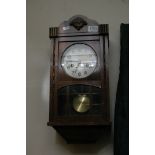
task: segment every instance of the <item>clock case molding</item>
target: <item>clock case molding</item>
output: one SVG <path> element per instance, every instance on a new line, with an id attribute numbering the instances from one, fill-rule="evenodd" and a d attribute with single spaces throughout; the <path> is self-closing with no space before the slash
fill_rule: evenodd
<path id="1" fill-rule="evenodd" d="M 109 37 L 109 29 L 108 24 L 98 24 L 96 21 L 88 19 L 87 17 L 79 15 L 74 16 L 67 21 L 62 22 L 59 27 L 50 27 L 49 32 L 49 37 L 52 41 L 51 54 L 52 52 L 50 71 L 50 92 L 49 115 L 49 119 L 48 126 L 54 127 L 59 134 L 69 143 L 92 143 L 96 142 L 99 138 L 104 137 L 102 138 L 109 136 L 111 129 L 110 113 L 109 100 L 109 88 L 108 65 L 108 59 Z M 58 90 L 66 86 L 70 86 L 71 85 L 85 85 L 94 87 L 99 88 L 102 92 L 102 97 L 104 104 L 103 110 L 103 114 L 95 115 L 85 115 L 81 114 L 66 116 L 68 115 L 59 115 L 58 108 Z M 61 58 L 65 49 L 76 43 L 80 43 L 88 45 L 92 47 L 96 51 L 98 62 L 97 66 L 94 73 L 87 77 L 82 79 L 75 79 L 67 75 L 62 68 L 61 63 Z"/>

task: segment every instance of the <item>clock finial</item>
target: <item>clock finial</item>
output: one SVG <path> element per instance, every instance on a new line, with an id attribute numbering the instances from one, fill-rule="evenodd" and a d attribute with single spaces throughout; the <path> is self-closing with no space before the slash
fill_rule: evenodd
<path id="1" fill-rule="evenodd" d="M 87 22 L 83 19 L 81 17 L 77 17 L 71 21 L 70 25 L 77 29 L 78 30 L 79 30 L 86 25 L 87 25 Z"/>

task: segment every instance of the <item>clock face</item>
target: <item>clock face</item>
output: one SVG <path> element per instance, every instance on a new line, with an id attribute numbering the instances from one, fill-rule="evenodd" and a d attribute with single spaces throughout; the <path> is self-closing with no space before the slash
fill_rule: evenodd
<path id="1" fill-rule="evenodd" d="M 66 73 L 68 75 L 74 78 L 76 78 L 78 79 L 87 77 L 93 73 L 96 67 L 97 63 L 97 57 L 95 51 L 89 46 L 85 44 L 75 44 L 67 48 L 63 54 L 61 61 L 61 65 L 64 70 Z"/>

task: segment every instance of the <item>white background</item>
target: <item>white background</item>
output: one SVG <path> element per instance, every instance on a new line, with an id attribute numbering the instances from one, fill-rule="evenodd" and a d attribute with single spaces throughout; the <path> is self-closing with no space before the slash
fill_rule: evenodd
<path id="1" fill-rule="evenodd" d="M 48 109 L 47 89 L 48 83 L 48 70 L 50 42 L 48 38 L 48 26 L 56 26 L 63 20 L 70 17 L 73 14 L 83 14 L 102 23 L 108 23 L 111 25 L 110 30 L 110 40 L 114 47 L 117 46 L 116 51 L 117 55 L 113 52 L 113 61 L 115 59 L 116 67 L 111 64 L 116 79 L 110 83 L 114 87 L 111 91 L 111 103 L 114 104 L 116 86 L 118 75 L 119 53 L 119 44 L 116 44 L 119 37 L 119 23 L 125 21 L 128 14 L 125 10 L 127 9 L 127 1 L 123 0 L 95 1 L 90 1 L 80 5 L 80 1 L 72 1 L 72 4 L 66 3 L 69 1 L 61 1 L 62 3 L 58 0 L 53 3 L 53 1 L 37 1 L 33 0 L 27 2 L 27 77 L 27 111 L 27 155 L 36 154 L 44 155 L 49 154 L 80 154 L 74 147 L 66 145 L 64 141 L 59 137 L 56 138 L 55 132 L 53 129 L 46 126 L 48 115 L 47 113 Z M 13 155 L 19 155 L 26 154 L 26 58 L 25 33 L 26 27 L 25 18 L 25 2 L 20 0 L 16 0 L 12 1 L 3 1 L 0 6 L 0 16 L 1 22 L 0 37 L 1 41 L 0 52 L 0 69 L 1 73 L 0 80 L 1 99 L 0 118 L 1 125 L 0 138 L 1 145 L 0 154 Z M 153 1 L 140 1 L 136 1 L 130 2 L 130 154 L 132 155 L 155 154 L 154 145 L 155 132 L 154 123 L 154 85 L 155 87 L 154 78 L 154 26 L 154 6 Z M 111 154 L 111 145 L 101 148 L 96 154 Z M 80 147 L 84 155 L 92 146 L 87 147 Z M 125 17 L 123 10 L 126 12 Z M 120 20 L 116 19 L 121 16 Z M 103 6 L 99 5 L 103 2 Z M 40 97 L 38 94 L 40 91 Z M 30 73 L 31 69 L 32 76 Z"/>

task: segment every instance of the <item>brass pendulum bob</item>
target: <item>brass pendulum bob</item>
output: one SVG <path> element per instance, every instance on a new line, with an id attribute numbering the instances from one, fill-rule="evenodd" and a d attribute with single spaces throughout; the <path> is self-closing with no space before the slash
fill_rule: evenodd
<path id="1" fill-rule="evenodd" d="M 90 98 L 86 95 L 79 95 L 73 99 L 73 106 L 74 110 L 80 113 L 82 113 L 86 112 L 90 109 L 91 105 L 91 103 Z"/>

